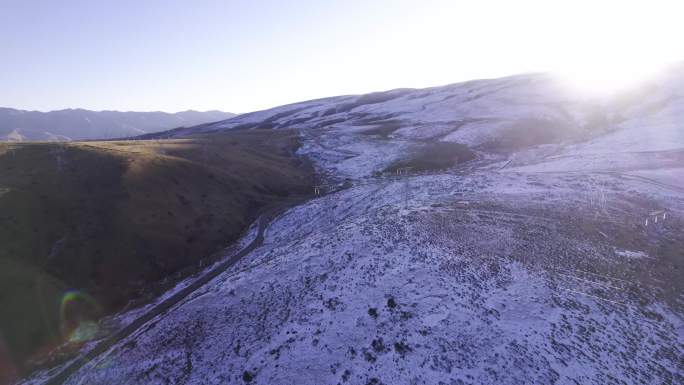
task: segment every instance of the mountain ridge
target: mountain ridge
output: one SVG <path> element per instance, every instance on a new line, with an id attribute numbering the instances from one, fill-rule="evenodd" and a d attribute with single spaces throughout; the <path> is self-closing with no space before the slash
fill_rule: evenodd
<path id="1" fill-rule="evenodd" d="M 167 130 L 183 126 L 192 126 L 203 123 L 220 120 L 235 116 L 235 114 L 216 110 L 204 111 L 186 110 L 173 113 L 158 111 L 142 112 L 106 110 L 96 111 L 79 108 L 70 108 L 45 112 L 24 110 L 7 107 L 0 107 L 0 141 L 59 141 L 105 139 L 134 136 Z"/>

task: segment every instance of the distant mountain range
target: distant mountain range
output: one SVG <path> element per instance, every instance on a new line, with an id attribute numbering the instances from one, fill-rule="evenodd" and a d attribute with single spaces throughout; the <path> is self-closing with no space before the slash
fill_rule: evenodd
<path id="1" fill-rule="evenodd" d="M 177 128 L 194 126 L 200 124 L 222 120 L 235 116 L 235 114 L 219 111 L 209 111 L 203 112 L 190 110 L 176 113 L 154 112 L 93 111 L 82 109 L 69 109 L 46 112 L 20 110 L 9 108 L 0 108 L 0 141 L 44 141 L 98 139 L 115 138 L 134 136 Z"/>

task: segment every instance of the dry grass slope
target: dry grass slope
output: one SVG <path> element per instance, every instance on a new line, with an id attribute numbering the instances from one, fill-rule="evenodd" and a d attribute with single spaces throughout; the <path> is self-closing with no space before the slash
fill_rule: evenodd
<path id="1" fill-rule="evenodd" d="M 0 321 L 0 331 L 15 363 L 19 365 L 42 348 L 46 348 L 63 340 L 59 307 L 61 297 L 68 288 L 82 290 L 95 297 L 105 312 L 114 311 L 154 282 L 210 256 L 235 240 L 256 217 L 261 209 L 295 195 L 309 194 L 313 174 L 308 164 L 293 155 L 298 145 L 296 132 L 280 131 L 242 131 L 174 140 L 15 144 L 0 144 L 0 305 L 4 309 Z"/>

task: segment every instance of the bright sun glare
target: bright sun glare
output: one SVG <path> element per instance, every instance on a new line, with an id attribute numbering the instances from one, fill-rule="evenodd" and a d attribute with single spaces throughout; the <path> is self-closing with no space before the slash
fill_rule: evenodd
<path id="1" fill-rule="evenodd" d="M 590 94 L 608 94 L 632 86 L 669 64 L 684 59 L 680 40 L 684 33 L 684 2 L 669 0 L 514 0 L 455 1 L 451 0 L 361 0 L 345 2 L 289 2 L 248 6 L 246 2 L 219 2 L 210 6 L 155 7 L 152 2 L 118 2 L 103 8 L 121 9 L 113 19 L 107 11 L 73 10 L 73 20 L 92 20 L 82 26 L 67 18 L 36 17 L 29 11 L 24 18 L 9 18 L 10 23 L 0 23 L 0 34 L 31 40 L 31 44 L 16 44 L 2 51 L 6 57 L 25 58 L 32 66 L 20 65 L 20 60 L 0 61 L 0 74 L 18 74 L 4 77 L 0 105 L 9 104 L 26 109 L 57 109 L 77 106 L 92 109 L 149 110 L 178 111 L 188 109 L 248 112 L 300 101 L 345 94 L 360 94 L 402 87 L 421 88 L 484 78 L 494 78 L 523 73 L 558 73 L 569 89 Z M 113 49 L 104 55 L 93 55 L 91 39 Z M 150 30 L 148 15 L 160 15 Z M 233 22 L 225 22 L 230 15 L 242 15 Z"/>
<path id="2" fill-rule="evenodd" d="M 645 61 L 641 62 L 627 59 L 625 60 L 614 60 L 590 63 L 576 63 L 571 67 L 564 70 L 559 70 L 555 72 L 565 86 L 571 90 L 594 96 L 599 96 L 608 95 L 629 89 L 638 85 L 658 73 L 667 63 L 664 62 L 656 63 Z"/>
<path id="3" fill-rule="evenodd" d="M 580 1 L 569 3 L 557 11 L 549 28 L 539 32 L 548 54 L 550 70 L 560 77 L 570 89 L 594 95 L 605 95 L 634 87 L 645 81 L 670 65 L 682 59 L 677 41 L 684 31 L 681 24 L 677 19 L 681 7 L 674 2 L 660 1 L 652 2 L 622 1 L 588 2 Z"/>

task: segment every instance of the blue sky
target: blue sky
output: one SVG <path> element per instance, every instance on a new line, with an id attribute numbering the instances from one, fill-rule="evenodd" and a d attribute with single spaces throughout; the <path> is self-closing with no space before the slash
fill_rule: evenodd
<path id="1" fill-rule="evenodd" d="M 676 2 L 649 1 L 559 2 L 527 0 L 515 1 L 320 1 L 195 1 L 0 0 L 0 106 L 44 110 L 67 108 L 176 111 L 190 109 L 244 112 L 312 98 L 402 87 L 425 87 L 484 77 L 494 77 L 528 71 L 556 71 L 593 84 L 608 77 L 631 78 L 663 63 L 682 59 L 680 36 L 684 35 L 678 15 L 682 14 Z"/>

